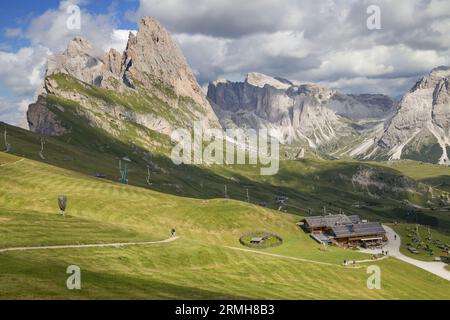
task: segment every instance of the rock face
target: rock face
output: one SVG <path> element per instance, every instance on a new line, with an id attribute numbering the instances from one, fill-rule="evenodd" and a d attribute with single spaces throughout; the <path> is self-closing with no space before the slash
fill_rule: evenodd
<path id="1" fill-rule="evenodd" d="M 397 104 L 389 97 L 377 94 L 349 95 L 313 84 L 298 85 L 288 80 L 253 73 L 249 74 L 244 82 L 237 83 L 221 80 L 209 84 L 208 96 L 223 126 L 227 128 L 270 128 L 284 144 L 299 144 L 317 151 L 323 155 L 337 157 L 348 156 L 358 159 L 388 160 L 409 159 L 450 165 L 450 67 L 438 67 L 419 81 Z"/>
<path id="2" fill-rule="evenodd" d="M 347 94 L 336 93 L 330 103 L 330 108 L 338 114 L 342 116 L 357 120 L 383 119 L 393 115 L 395 111 L 393 99 L 385 95 L 377 94 L 345 95 Z"/>
<path id="3" fill-rule="evenodd" d="M 89 42 L 79 37 L 73 39 L 63 53 L 49 57 L 46 76 L 37 102 L 30 105 L 27 116 L 30 130 L 44 135 L 57 136 L 74 133 L 73 127 L 82 121 L 109 134 L 145 148 L 151 143 L 153 133 L 169 135 L 177 128 L 191 129 L 195 121 L 200 121 L 205 128 L 267 128 L 286 146 L 291 146 L 292 155 L 287 158 L 302 158 L 311 154 L 335 158 L 344 157 L 380 160 L 410 159 L 450 165 L 450 67 L 439 67 L 423 78 L 397 104 L 389 97 L 382 95 L 348 95 L 316 84 L 298 84 L 283 78 L 276 78 L 258 73 L 249 73 L 244 82 L 216 81 L 209 85 L 207 98 L 203 93 L 179 48 L 170 35 L 156 20 L 147 17 L 142 19 L 137 34 L 130 33 L 126 50 L 122 54 L 113 49 L 105 53 L 98 53 Z"/>
<path id="4" fill-rule="evenodd" d="M 37 103 L 30 105 L 28 115 L 29 126 L 32 131 L 47 135 L 54 136 L 65 134 L 69 129 L 64 129 L 60 121 L 48 103 L 49 98 L 58 105 L 65 104 L 78 106 L 75 113 L 91 120 L 89 124 L 107 131 L 111 134 L 127 134 L 116 130 L 134 126 L 133 132 L 138 131 L 138 136 L 144 136 L 144 128 L 168 135 L 175 129 L 182 128 L 191 129 L 195 120 L 199 121 L 205 126 L 216 128 L 221 126 L 211 106 L 199 86 L 182 53 L 168 32 L 154 19 L 147 17 L 142 19 L 137 34 L 130 33 L 126 52 L 120 53 L 113 49 L 106 53 L 100 54 L 96 52 L 89 42 L 79 37 L 73 39 L 63 53 L 49 57 L 46 77 Z"/>
<path id="5" fill-rule="evenodd" d="M 62 125 L 61 121 L 57 118 L 55 114 L 50 111 L 47 107 L 45 97 L 40 96 L 37 102 L 30 105 L 27 113 L 27 117 L 30 130 L 41 134 L 47 136 L 58 136 L 63 135 L 67 131 Z"/>
<path id="6" fill-rule="evenodd" d="M 450 67 L 437 67 L 428 75 L 419 80 L 416 84 L 400 101 L 396 114 L 385 125 L 385 130 L 380 138 L 369 150 L 374 156 L 392 160 L 403 159 L 411 159 L 449 165 L 450 137 L 450 92 L 449 88 L 450 72 Z"/>
<path id="7" fill-rule="evenodd" d="M 140 29 L 136 36 L 131 33 L 127 48 L 124 54 L 123 73 L 128 82 L 132 83 L 136 80 L 144 84 L 147 88 L 153 86 L 156 81 L 172 87 L 177 95 L 191 98 L 206 109 L 210 107 L 201 89 L 191 71 L 182 53 L 167 31 L 153 18 L 147 17 L 142 19 Z"/>
<path id="8" fill-rule="evenodd" d="M 85 83 L 110 89 L 108 79 L 113 78 L 120 81 L 122 66 L 122 55 L 114 49 L 112 49 L 102 57 L 98 57 L 96 52 L 91 44 L 86 40 L 80 37 L 76 37 L 69 43 L 67 48 L 63 53 L 54 55 L 48 58 L 46 77 L 59 74 L 65 74 Z"/>
<path id="9" fill-rule="evenodd" d="M 47 67 L 47 71 L 46 75 L 48 76 L 61 73 L 70 75 L 81 81 L 92 84 L 101 82 L 103 65 L 101 59 L 95 57 L 93 54 L 94 49 L 89 42 L 80 37 L 75 37 L 69 44 L 65 52 L 61 54 L 57 54 L 49 57 Z"/>
<path id="10" fill-rule="evenodd" d="M 333 90 L 317 85 L 312 84 L 296 85 L 288 80 L 255 73 L 250 73 L 244 82 L 237 83 L 221 80 L 210 83 L 208 90 L 208 96 L 223 126 L 227 128 L 237 127 L 244 128 L 267 128 L 272 129 L 279 139 L 286 144 L 295 143 L 306 144 L 309 148 L 318 149 L 335 150 L 341 148 L 344 141 L 349 142 L 371 130 L 374 125 L 362 126 L 360 132 L 351 124 L 363 120 L 382 121 L 393 113 L 395 103 L 389 97 L 381 95 L 365 95 L 359 96 L 345 95 Z"/>

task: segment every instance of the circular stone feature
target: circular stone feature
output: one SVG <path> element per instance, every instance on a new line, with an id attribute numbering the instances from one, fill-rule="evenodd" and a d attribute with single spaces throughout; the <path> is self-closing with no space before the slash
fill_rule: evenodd
<path id="1" fill-rule="evenodd" d="M 269 232 L 263 231 L 253 231 L 255 232 L 250 232 L 241 236 L 239 240 L 241 244 L 248 247 L 253 248 L 261 249 L 274 247 L 282 245 L 283 239 L 279 236 L 275 234 Z"/>

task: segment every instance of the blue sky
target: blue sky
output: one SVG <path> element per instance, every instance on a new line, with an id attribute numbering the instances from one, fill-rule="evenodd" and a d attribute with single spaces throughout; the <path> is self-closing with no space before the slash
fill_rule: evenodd
<path id="1" fill-rule="evenodd" d="M 419 78 L 437 66 L 450 64 L 450 0 L 336 0 L 320 1 L 298 0 L 74 0 L 14 0 L 0 11 L 0 121 L 23 125 L 28 104 L 34 101 L 35 95 L 43 80 L 48 55 L 63 51 L 74 36 L 80 35 L 86 38 L 100 51 L 113 47 L 123 51 L 130 31 L 135 31 L 140 17 L 149 15 L 157 19 L 168 29 L 179 44 L 200 84 L 204 87 L 211 81 L 221 78 L 232 80 L 243 80 L 247 72 L 258 72 L 285 78 L 302 83 L 314 82 L 348 93 L 382 93 L 397 97 L 409 90 Z M 81 8 L 81 30 L 67 29 L 67 7 L 74 4 Z M 369 5 L 377 5 L 381 13 L 381 29 L 369 30 L 367 24 Z"/>
<path id="2" fill-rule="evenodd" d="M 97 24 L 107 30 L 135 30 L 137 25 L 134 13 L 139 9 L 139 0 L 102 0 L 98 1 L 80 0 L 67 1 L 55 0 L 42 0 L 38 1 L 16 0 L 9 3 L 7 9 L 0 11 L 0 75 L 8 80 L 0 81 L 0 121 L 24 125 L 24 116 L 27 104 L 33 101 L 38 84 L 42 80 L 45 67 L 42 62 L 48 54 L 62 50 L 70 38 L 78 34 L 87 36 L 96 32 L 90 32 L 89 27 L 96 26 L 95 21 L 100 17 L 102 22 Z M 78 4 L 82 11 L 82 24 L 84 18 L 89 19 L 88 27 L 76 32 L 51 39 L 46 32 L 56 21 L 58 16 L 62 16 L 66 13 L 63 6 L 67 4 Z M 33 73 L 35 66 L 39 66 L 39 79 L 29 79 L 29 75 Z M 28 63 L 24 66 L 20 64 L 24 60 Z M 105 42 L 109 41 L 106 33 Z M 32 30 L 37 26 L 35 34 Z"/>
<path id="3" fill-rule="evenodd" d="M 23 0 L 16 0 L 9 2 L 7 10 L 0 10 L 0 49 L 7 51 L 15 51 L 25 46 L 30 45 L 29 39 L 18 37 L 8 37 L 5 31 L 9 29 L 21 29 L 28 26 L 33 19 L 41 15 L 49 9 L 59 8 L 60 0 L 41 0 L 37 1 Z M 136 29 L 136 22 L 126 17 L 127 12 L 136 12 L 140 4 L 138 0 L 98 0 L 96 1 L 86 1 L 81 2 L 81 7 L 85 10 L 93 14 L 105 14 L 111 11 L 116 11 L 115 17 L 118 28 L 129 29 Z"/>

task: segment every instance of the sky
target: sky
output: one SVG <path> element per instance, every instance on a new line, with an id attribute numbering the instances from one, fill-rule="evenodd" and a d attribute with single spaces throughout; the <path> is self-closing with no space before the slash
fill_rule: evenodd
<path id="1" fill-rule="evenodd" d="M 438 66 L 450 64 L 450 0 L 211 0 L 42 0 L 38 1 L 14 0 L 0 11 L 0 121 L 26 127 L 26 112 L 28 105 L 36 99 L 36 93 L 44 78 L 47 56 L 64 50 L 71 39 L 78 35 L 85 37 L 97 48 L 104 51 L 112 47 L 124 51 L 129 32 L 136 31 L 140 17 L 149 15 L 157 19 L 171 32 L 183 51 L 200 84 L 204 87 L 211 81 L 221 78 L 240 82 L 248 72 L 259 72 L 304 83 L 319 83 L 349 93 L 382 93 L 398 97 L 410 89 L 419 78 Z M 75 4 L 81 11 L 80 29 L 67 28 L 67 22 L 71 15 L 68 9 Z M 378 11 L 370 9 L 374 5 Z"/>

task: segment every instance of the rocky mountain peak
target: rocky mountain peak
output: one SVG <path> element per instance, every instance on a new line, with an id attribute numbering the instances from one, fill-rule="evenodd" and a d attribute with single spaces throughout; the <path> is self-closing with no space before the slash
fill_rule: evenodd
<path id="1" fill-rule="evenodd" d="M 275 78 L 259 73 L 254 72 L 252 73 L 248 73 L 245 80 L 246 83 L 256 87 L 264 88 L 266 85 L 282 90 L 287 90 L 291 85 L 285 82 L 283 82 Z"/>
<path id="2" fill-rule="evenodd" d="M 435 89 L 436 85 L 443 80 L 446 79 L 450 78 L 450 67 L 445 66 L 441 66 L 436 68 L 435 68 L 427 75 L 420 79 L 412 89 L 411 91 L 415 91 L 421 89 Z"/>
<path id="3" fill-rule="evenodd" d="M 99 58 L 95 56 L 93 46 L 85 39 L 81 37 L 77 37 L 70 41 L 67 48 L 63 53 L 50 56 L 48 60 L 46 76 L 50 76 L 56 74 L 66 74 L 75 77 L 75 78 L 88 83 L 93 84 L 97 83 L 101 76 L 103 63 Z"/>
<path id="4" fill-rule="evenodd" d="M 105 69 L 115 75 L 119 76 L 121 73 L 122 69 L 122 65 L 123 55 L 113 48 L 111 48 L 109 52 L 104 56 L 102 60 L 105 66 Z"/>
<path id="5" fill-rule="evenodd" d="M 80 37 L 74 38 L 63 53 L 52 55 L 48 60 L 48 67 L 45 80 L 41 90 L 39 103 L 29 106 L 28 119 L 33 130 L 48 135 L 60 135 L 64 131 L 55 129 L 60 127 L 57 117 L 48 110 L 45 97 L 50 95 L 75 102 L 83 108 L 77 111 L 85 117 L 90 117 L 92 126 L 99 127 L 111 133 L 117 134 L 111 123 L 131 122 L 152 130 L 169 135 L 175 129 L 181 127 L 188 129 L 193 127 L 194 122 L 200 121 L 205 127 L 219 128 L 220 124 L 212 108 L 197 82 L 180 49 L 167 30 L 157 21 L 149 16 L 140 21 L 139 31 L 135 34 L 130 32 L 126 50 L 122 53 L 112 48 L 108 52 L 99 54 L 88 41 Z M 111 122 L 105 121 L 105 115 L 113 118 Z M 92 85 L 102 89 L 97 92 Z M 80 86 L 77 81 L 86 83 Z"/>
<path id="6" fill-rule="evenodd" d="M 185 58 L 177 44 L 172 38 L 168 31 L 156 20 L 150 17 L 141 18 L 139 30 L 136 35 L 130 35 L 126 51 L 124 52 L 123 65 L 124 79 L 131 84 L 136 82 L 142 85 L 146 88 L 157 86 L 161 86 L 179 96 L 189 97 L 202 107 L 207 112 L 210 118 L 215 118 L 211 108 L 205 96 L 197 82 Z"/>
<path id="7" fill-rule="evenodd" d="M 440 66 L 433 69 L 430 74 L 435 76 L 438 77 L 445 78 L 450 76 L 450 67 L 448 66 Z"/>
<path id="8" fill-rule="evenodd" d="M 183 86 L 178 82 L 187 80 L 191 86 L 195 80 L 180 49 L 167 31 L 154 19 L 149 17 L 141 19 L 139 30 L 136 35 L 130 34 L 129 40 L 127 46 L 124 56 L 126 71 L 132 83 L 133 79 L 141 81 L 145 85 L 152 85 L 152 81 L 159 81 L 166 84 L 174 86 L 177 90 L 182 91 Z M 187 88 L 183 88 L 187 91 Z"/>
<path id="9" fill-rule="evenodd" d="M 249 73 L 244 82 L 234 82 L 219 80 L 211 83 L 208 89 L 208 96 L 224 128 L 272 128 L 279 140 L 286 144 L 292 142 L 316 149 L 335 149 L 340 147 L 344 142 L 371 134 L 375 126 L 392 114 L 394 109 L 394 101 L 388 97 L 379 95 L 352 96 L 340 93 L 335 90 L 316 84 L 300 84 L 281 78 L 275 78 L 259 73 Z M 359 125 L 360 120 L 371 122 L 367 126 Z"/>
<path id="10" fill-rule="evenodd" d="M 296 91 L 293 91 L 298 95 L 302 95 L 312 97 L 321 102 L 326 102 L 328 101 L 335 95 L 336 91 L 328 88 L 327 87 L 316 84 L 303 84 L 298 87 Z"/>
<path id="11" fill-rule="evenodd" d="M 77 37 L 70 41 L 66 50 L 66 55 L 73 57 L 85 54 L 90 54 L 93 52 L 93 48 L 89 41 L 79 36 L 77 36 Z"/>
<path id="12" fill-rule="evenodd" d="M 450 68 L 441 66 L 432 70 L 429 74 L 420 79 L 412 89 L 403 97 L 398 106 L 398 111 L 388 124 L 386 129 L 382 137 L 379 142 L 380 147 L 388 151 L 388 156 L 394 160 L 404 158 L 449 164 L 450 138 L 450 111 L 449 107 L 450 97 Z"/>

